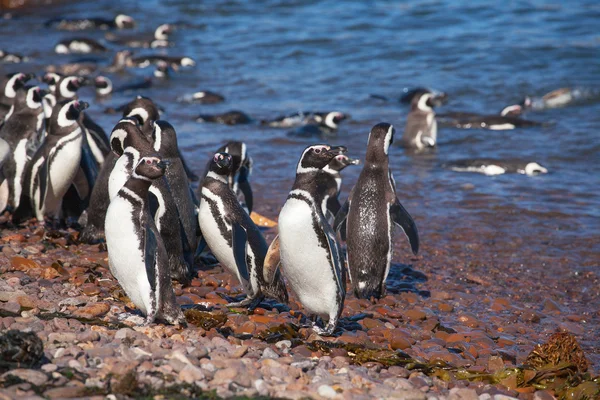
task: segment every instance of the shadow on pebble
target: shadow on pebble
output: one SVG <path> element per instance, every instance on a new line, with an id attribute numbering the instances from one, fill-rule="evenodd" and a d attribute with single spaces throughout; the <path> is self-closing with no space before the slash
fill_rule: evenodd
<path id="1" fill-rule="evenodd" d="M 423 273 L 412 268 L 412 265 L 397 263 L 393 263 L 390 268 L 390 269 L 386 284 L 388 294 L 397 294 L 405 292 L 410 292 L 415 293 L 425 298 L 430 298 L 430 291 L 426 290 L 421 290 L 417 288 L 417 285 L 425 282 L 428 280 L 427 276 Z"/>

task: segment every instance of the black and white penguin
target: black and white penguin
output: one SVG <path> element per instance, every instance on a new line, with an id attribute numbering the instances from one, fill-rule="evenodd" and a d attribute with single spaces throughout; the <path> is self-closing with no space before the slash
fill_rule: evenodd
<path id="1" fill-rule="evenodd" d="M 118 35 L 112 33 L 108 33 L 104 36 L 108 41 L 125 46 L 137 48 L 162 48 L 170 46 L 169 40 L 169 36 L 173 29 L 171 25 L 167 24 L 162 24 L 151 34 Z"/>
<path id="2" fill-rule="evenodd" d="M 6 118 L 6 115 L 12 112 L 11 108 L 13 105 L 18 89 L 24 87 L 27 82 L 36 76 L 32 74 L 16 73 L 12 73 L 7 75 L 6 75 L 0 79 L 0 127 Z"/>
<path id="3" fill-rule="evenodd" d="M 18 53 L 14 53 L 10 52 L 0 49 L 0 62 L 5 63 L 20 63 L 24 62 L 29 61 L 29 57 L 27 57 L 23 55 Z"/>
<path id="4" fill-rule="evenodd" d="M 127 60 L 128 66 L 135 67 L 144 68 L 150 66 L 151 64 L 158 65 L 162 63 L 165 63 L 170 66 L 173 70 L 178 71 L 180 67 L 192 67 L 196 65 L 196 63 L 191 57 L 183 56 L 179 57 L 179 56 L 150 55 L 144 55 L 142 56 L 132 57 Z"/>
<path id="5" fill-rule="evenodd" d="M 209 104 L 217 104 L 225 101 L 225 98 L 221 95 L 217 93 L 209 91 L 199 91 L 194 93 L 182 96 L 177 99 L 180 102 L 190 103 Z"/>
<path id="6" fill-rule="evenodd" d="M 81 167 L 81 160 L 83 156 L 82 147 L 84 143 L 84 134 L 80 124 L 84 110 L 88 107 L 88 103 L 75 100 L 59 103 L 53 111 L 47 136 L 30 161 L 25 180 L 26 189 L 35 217 L 41 222 L 47 217 L 58 220 L 61 216 L 63 198 L 72 184 L 82 184 L 76 188 L 81 199 L 86 198 L 91 190 L 91 186 L 85 179 L 76 179 Z M 16 210 L 20 220 L 26 213 Z M 26 207 L 25 198 L 23 198 L 21 207 Z"/>
<path id="7" fill-rule="evenodd" d="M 57 86 L 58 82 L 65 76 L 63 74 L 56 72 L 46 72 L 41 79 L 42 82 L 47 84 L 49 89 L 50 93 L 56 95 L 57 93 Z M 83 82 L 79 83 L 78 81 L 78 87 L 74 91 L 76 92 L 78 89 L 83 83 Z"/>
<path id="8" fill-rule="evenodd" d="M 155 321 L 176 324 L 185 324 L 185 319 L 177 303 L 170 276 L 167 247 L 163 241 L 153 218 L 149 212 L 149 190 L 153 181 L 162 177 L 165 173 L 166 163 L 157 157 L 142 157 L 134 167 L 131 176 L 119 190 L 109 205 L 106 216 L 105 228 L 110 270 L 131 300 L 146 317 L 146 323 L 151 323 Z"/>
<path id="9" fill-rule="evenodd" d="M 268 246 L 260 230 L 254 223 L 248 214 L 241 206 L 235 194 L 230 187 L 228 179 L 233 170 L 233 157 L 226 153 L 216 153 L 210 163 L 208 173 L 203 181 L 201 189 L 201 197 L 198 218 L 203 237 L 214 255 L 222 266 L 239 279 L 247 296 L 242 302 L 229 304 L 230 307 L 243 307 L 247 306 L 251 309 L 256 308 L 265 295 L 276 299 L 282 302 L 288 302 L 288 295 L 280 272 L 276 271 L 274 276 L 267 281 L 263 269 L 266 254 L 268 250 Z"/>
<path id="10" fill-rule="evenodd" d="M 581 87 L 567 87 L 554 90 L 540 97 L 532 96 L 527 96 L 521 101 L 520 105 L 526 110 L 532 110 L 537 111 L 554 108 L 563 107 L 578 102 L 597 100 L 600 98 L 600 92 L 596 89 Z"/>
<path id="11" fill-rule="evenodd" d="M 170 72 L 169 65 L 165 62 L 160 62 L 158 63 L 157 63 L 156 67 L 153 73 L 154 77 L 161 80 L 168 79 L 170 76 Z"/>
<path id="12" fill-rule="evenodd" d="M 232 165 L 229 169 L 230 173 L 227 179 L 229 186 L 239 199 L 242 194 L 245 200 L 241 204 L 243 208 L 247 210 L 248 214 L 252 213 L 253 205 L 253 192 L 249 180 L 252 170 L 253 161 L 247 150 L 247 146 L 244 142 L 236 141 L 230 141 L 219 148 L 216 152 L 229 154 L 232 158 Z M 204 173 L 203 180 L 208 173 L 213 162 L 211 158 L 207 164 Z M 201 197 L 202 184 L 198 189 L 198 197 Z"/>
<path id="13" fill-rule="evenodd" d="M 520 114 L 519 106 L 509 106 L 502 110 L 500 115 L 489 115 L 467 112 L 447 112 L 436 116 L 441 126 L 445 126 L 463 129 L 511 130 L 518 128 L 534 127 L 544 125 L 538 122 L 524 119 L 516 116 Z"/>
<path id="14" fill-rule="evenodd" d="M 165 174 L 166 181 L 175 203 L 181 227 L 181 233 L 183 244 L 183 255 L 190 268 L 189 271 L 191 273 L 194 262 L 194 257 L 198 244 L 197 232 L 198 234 L 197 214 L 193 191 L 190 185 L 180 154 L 177 142 L 177 136 L 175 130 L 172 125 L 165 121 L 160 120 L 154 122 L 154 128 L 152 137 L 154 149 L 164 161 L 168 161 L 170 165 Z"/>
<path id="15" fill-rule="evenodd" d="M 342 180 L 340 172 L 348 166 L 361 164 L 359 159 L 353 159 L 344 154 L 338 155 L 326 166 L 322 170 L 326 174 L 320 174 L 320 178 L 326 187 L 326 192 L 323 213 L 327 218 L 330 223 L 332 223 L 335 216 L 341 207 L 339 200 L 339 195 L 341 190 Z"/>
<path id="16" fill-rule="evenodd" d="M 282 116 L 280 116 L 270 120 L 262 120 L 260 124 L 278 128 L 290 128 L 302 126 L 309 124 L 313 124 L 320 125 L 327 129 L 334 130 L 338 129 L 339 123 L 348 117 L 348 115 L 338 111 L 324 112 L 313 112 L 308 111 L 304 112 L 299 112 Z"/>
<path id="17" fill-rule="evenodd" d="M 207 115 L 200 115 L 196 118 L 196 122 L 203 122 L 218 123 L 228 125 L 250 124 L 253 120 L 246 114 L 240 111 L 236 110 L 232 110 L 221 114 Z"/>
<path id="18" fill-rule="evenodd" d="M 323 145 L 313 145 L 305 149 L 297 166 L 295 182 L 279 215 L 278 236 L 272 243 L 267 257 L 270 259 L 264 269 L 272 279 L 272 272 L 278 270 L 272 266 L 281 263 L 282 273 L 304 307 L 312 314 L 328 318 L 327 328 L 323 329 L 314 323 L 314 330 L 320 334 L 332 335 L 341 314 L 346 293 L 344 259 L 333 230 L 324 216 L 322 206 L 325 199 L 324 188 L 319 185 L 319 175 L 325 173 L 321 170 L 328 165 L 334 157 L 345 152 L 346 148 Z M 279 249 L 279 260 L 275 257 Z"/>
<path id="19" fill-rule="evenodd" d="M 108 77 L 102 76 L 97 76 L 94 80 L 94 84 L 96 96 L 100 98 L 108 96 L 113 93 L 113 86 L 112 82 Z"/>
<path id="20" fill-rule="evenodd" d="M 469 159 L 454 160 L 444 164 L 443 167 L 460 172 L 474 172 L 481 173 L 488 176 L 493 176 L 508 173 L 517 173 L 530 176 L 548 173 L 548 169 L 536 162 L 519 159 L 503 159 L 481 158 Z"/>
<path id="21" fill-rule="evenodd" d="M 55 47 L 55 52 L 58 54 L 84 54 L 105 52 L 109 50 L 103 45 L 94 39 L 82 37 L 78 37 L 61 40 Z"/>
<path id="22" fill-rule="evenodd" d="M 44 93 L 38 86 L 19 88 L 15 96 L 13 111 L 0 129 L 0 138 L 4 139 L 10 146 L 10 153 L 2 168 L 2 175 L 7 181 L 8 197 L 6 203 L 14 210 L 19 207 L 22 194 L 26 190 L 24 184 L 26 172 L 30 157 L 34 154 L 42 139 L 44 115 L 42 104 Z"/>
<path id="23" fill-rule="evenodd" d="M 404 147 L 420 150 L 430 147 L 435 147 L 437 142 L 437 123 L 435 113 L 433 108 L 442 104 L 431 92 L 421 92 L 414 95 L 411 104 L 411 109 L 408 115 L 405 128 L 401 142 Z"/>
<path id="24" fill-rule="evenodd" d="M 193 265 L 189 264 L 184 255 L 184 245 L 182 237 L 182 228 L 175 201 L 164 176 L 153 182 L 150 188 L 150 210 L 162 238 L 169 251 L 169 263 L 172 277 L 185 284 L 189 282 L 192 272 Z M 149 137 L 144 140 L 139 140 L 122 150 L 119 146 L 112 147 L 115 152 L 123 151 L 119 156 L 109 176 L 108 187 L 109 199 L 113 199 L 121 188 L 130 177 L 137 163 L 142 157 L 151 156 L 158 156 Z M 123 132 L 113 131 L 110 141 L 114 144 L 116 135 L 123 135 Z"/>
<path id="25" fill-rule="evenodd" d="M 77 31 L 91 29 L 131 29 L 135 27 L 135 22 L 133 18 L 127 15 L 119 14 L 114 19 L 100 18 L 96 17 L 88 18 L 71 19 L 67 18 L 57 18 L 49 20 L 44 24 L 48 27 L 54 27 L 60 30 Z"/>
<path id="26" fill-rule="evenodd" d="M 355 294 L 358 298 L 381 298 L 385 293 L 385 284 L 389 271 L 393 254 L 392 241 L 394 223 L 401 227 L 409 240 L 413 253 L 417 254 L 419 247 L 419 238 L 417 228 L 410 214 L 406 211 L 397 198 L 395 184 L 388 160 L 388 150 L 393 141 L 394 129 L 392 125 L 385 123 L 379 123 L 372 128 L 369 137 L 365 164 L 356 184 L 352 190 L 348 199 L 335 217 L 334 226 L 336 232 L 346 219 L 347 253 L 348 267 Z"/>

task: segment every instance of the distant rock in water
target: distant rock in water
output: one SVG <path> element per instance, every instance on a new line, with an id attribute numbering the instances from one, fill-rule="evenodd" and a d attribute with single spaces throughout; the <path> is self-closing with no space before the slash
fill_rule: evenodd
<path id="1" fill-rule="evenodd" d="M 25 332 L 17 330 L 9 330 L 0 336 L 0 369 L 20 367 L 32 367 L 38 365 L 44 356 L 42 340 L 33 332 Z"/>
<path id="2" fill-rule="evenodd" d="M 196 122 L 205 122 L 218 123 L 228 125 L 248 124 L 252 122 L 252 119 L 246 114 L 240 111 L 234 110 L 233 111 L 229 111 L 222 114 L 206 115 L 200 115 L 196 118 Z"/>
<path id="3" fill-rule="evenodd" d="M 505 160 L 486 158 L 481 158 L 477 159 L 464 159 L 451 161 L 442 165 L 445 168 L 460 172 L 475 172 L 484 174 L 490 176 L 499 175 L 507 173 L 516 173 L 528 175 L 533 175 L 544 174 L 548 172 L 546 168 L 536 162 L 513 159 L 503 159 Z"/>

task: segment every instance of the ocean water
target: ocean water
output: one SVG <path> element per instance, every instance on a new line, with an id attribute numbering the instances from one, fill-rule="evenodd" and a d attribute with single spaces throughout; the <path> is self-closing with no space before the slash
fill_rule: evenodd
<path id="1" fill-rule="evenodd" d="M 401 137 L 408 108 L 396 101 L 405 87 L 425 86 L 448 92 L 450 101 L 439 112 L 453 110 L 494 113 L 528 95 L 540 96 L 553 89 L 575 86 L 600 90 L 600 4 L 596 1 L 554 2 L 390 1 L 368 2 L 331 0 L 305 1 L 117 1 L 65 3 L 24 11 L 0 23 L 0 48 L 31 55 L 34 61 L 20 65 L 0 65 L 4 73 L 21 69 L 41 73 L 45 65 L 77 60 L 79 56 L 58 56 L 52 50 L 59 39 L 74 36 L 103 37 L 104 32 L 69 33 L 43 27 L 46 19 L 56 16 L 108 16 L 126 12 L 138 21 L 140 31 L 151 31 L 161 23 L 175 23 L 174 46 L 159 53 L 192 56 L 198 66 L 173 74 L 170 80 L 140 93 L 153 98 L 165 111 L 163 117 L 176 127 L 183 152 L 197 171 L 225 140 L 245 140 L 256 163 L 252 179 L 258 198 L 257 211 L 275 217 L 293 183 L 296 161 L 306 145 L 324 141 L 320 138 L 293 138 L 285 130 L 265 128 L 258 124 L 227 126 L 194 123 L 194 116 L 240 109 L 257 120 L 302 110 L 340 110 L 352 116 L 328 142 L 347 145 L 350 156 L 363 158 L 369 129 L 378 122 L 391 122 Z M 600 264 L 600 102 L 587 101 L 572 106 L 527 114 L 525 118 L 549 123 L 545 126 L 511 131 L 463 130 L 441 127 L 437 151 L 414 155 L 394 146 L 390 151 L 391 164 L 398 186 L 398 197 L 414 217 L 425 239 L 435 233 L 436 240 L 422 240 L 425 253 L 452 241 L 453 231 L 481 229 L 494 232 L 500 240 L 522 240 L 529 253 L 560 257 L 575 256 L 585 242 L 586 256 L 573 257 L 573 268 L 591 268 Z M 440 166 L 446 161 L 468 157 L 524 158 L 547 166 L 551 173 L 534 177 L 513 174 L 494 177 L 449 171 Z M 82 88 L 81 97 L 93 101 L 89 113 L 109 132 L 119 117 L 101 114 L 104 107 L 123 104 L 136 93 L 117 94 L 101 102 L 94 101 L 91 90 Z M 223 94 L 228 101 L 217 105 L 182 104 L 175 101 L 180 96 L 203 88 Z M 151 68 L 110 75 L 116 86 L 152 75 Z M 345 197 L 361 170 L 352 166 L 343 172 Z M 371 93 L 390 97 L 388 103 L 370 98 Z M 106 66 L 112 53 L 96 57 Z"/>

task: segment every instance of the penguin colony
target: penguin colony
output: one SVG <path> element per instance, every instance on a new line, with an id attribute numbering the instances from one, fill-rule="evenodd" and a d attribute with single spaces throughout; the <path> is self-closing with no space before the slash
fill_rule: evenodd
<path id="1" fill-rule="evenodd" d="M 344 168 L 362 163 L 348 156 L 346 147 L 317 144 L 306 147 L 298 159 L 295 181 L 279 214 L 278 234 L 269 245 L 252 219 L 253 195 L 249 179 L 254 162 L 244 142 L 229 142 L 220 147 L 207 162 L 203 177 L 195 176 L 179 150 L 175 127 L 160 118 L 159 108 L 151 99 L 139 96 L 113 111 L 122 113 L 109 135 L 85 113 L 90 104 L 78 99 L 78 91 L 84 86 L 93 86 L 98 99 L 117 91 L 146 89 L 151 81 L 114 86 L 110 78 L 100 75 L 97 63 L 83 63 L 53 67 L 37 79 L 48 88 L 30 84 L 36 76 L 18 72 L 0 76 L 0 212 L 8 211 L 15 226 L 35 218 L 41 224 L 69 224 L 81 227 L 80 240 L 91 244 L 105 239 L 111 271 L 148 323 L 186 324 L 175 298 L 172 279 L 188 285 L 194 275 L 197 262 L 211 255 L 239 281 L 246 297 L 228 306 L 255 308 L 265 299 L 289 302 L 288 287 L 312 318 L 311 325 L 318 334 L 333 335 L 341 315 L 349 281 L 356 297 L 373 300 L 384 296 L 393 253 L 393 236 L 396 225 L 403 231 L 415 256 L 419 250 L 419 234 L 415 222 L 399 200 L 388 156 L 396 133 L 392 125 L 381 122 L 372 128 L 367 139 L 366 158 L 358 180 L 345 202 L 339 199 Z M 399 143 L 418 152 L 437 145 L 438 118 L 433 111 L 447 100 L 447 94 L 418 87 L 404 94 L 400 101 L 410 105 L 406 126 Z M 70 19 L 60 18 L 48 21 L 47 26 L 66 31 L 109 30 L 104 37 L 109 43 L 135 48 L 168 47 L 173 27 L 165 23 L 146 35 L 129 35 L 112 32 L 135 27 L 134 19 L 120 14 L 113 19 L 95 18 Z M 507 107 L 497 116 L 482 116 L 470 113 L 448 113 L 440 119 L 462 128 L 512 129 L 537 123 L 518 118 L 525 108 L 560 105 L 561 100 L 574 98 L 574 93 L 561 90 L 539 99 Z M 334 134 L 349 115 L 338 111 L 304 111 L 258 121 L 265 127 L 291 129 L 290 135 L 323 138 Z M 134 56 L 130 50 L 121 50 L 103 71 L 114 72 L 128 68 L 155 65 L 154 78 L 163 79 L 172 71 L 195 65 L 191 58 L 159 55 Z M 509 172 L 529 174 L 548 172 L 536 162 L 479 160 L 460 160 L 446 167 L 459 171 L 476 171 L 491 175 Z M 110 47 L 80 35 L 61 40 L 54 48 L 59 54 L 108 52 Z M 241 111 L 233 110 L 220 115 L 198 115 L 196 121 L 236 125 L 257 121 Z M 215 104 L 226 100 L 216 92 L 200 91 L 177 99 L 184 103 Z M 23 62 L 26 57 L 0 50 L 4 62 Z M 197 190 L 192 190 L 193 181 L 200 181 Z"/>

